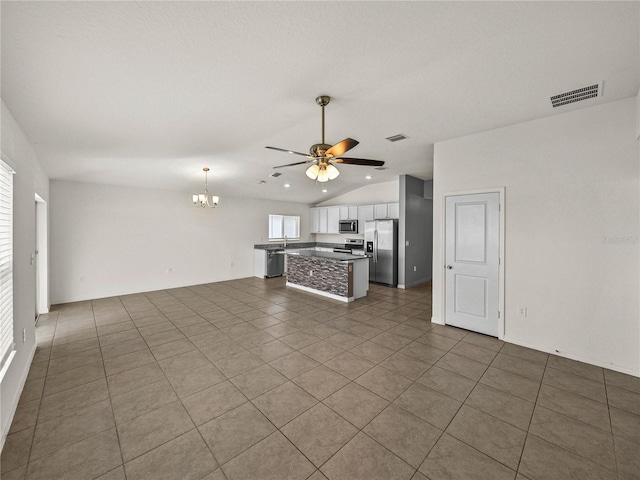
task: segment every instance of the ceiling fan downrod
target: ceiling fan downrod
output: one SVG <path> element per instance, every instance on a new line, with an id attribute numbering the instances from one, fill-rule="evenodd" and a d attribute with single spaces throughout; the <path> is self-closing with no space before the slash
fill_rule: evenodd
<path id="1" fill-rule="evenodd" d="M 325 106 L 330 103 L 330 96 L 320 96 L 316 98 L 316 100 L 317 104 L 321 106 L 322 110 L 322 138 L 321 143 L 325 145 Z"/>

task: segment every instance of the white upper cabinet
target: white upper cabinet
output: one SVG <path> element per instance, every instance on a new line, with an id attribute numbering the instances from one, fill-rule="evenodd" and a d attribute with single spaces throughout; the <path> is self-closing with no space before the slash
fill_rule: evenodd
<path id="1" fill-rule="evenodd" d="M 338 234 L 339 232 L 340 206 L 336 206 L 334 207 L 327 207 L 327 233 L 332 234 Z"/>
<path id="2" fill-rule="evenodd" d="M 374 205 L 374 218 L 377 219 L 383 219 L 388 218 L 388 207 L 386 203 L 384 204 L 378 204 Z"/>
<path id="3" fill-rule="evenodd" d="M 319 215 L 319 225 L 317 234 L 318 233 L 327 233 L 328 231 L 328 208 L 326 207 L 321 207 L 318 209 Z"/>
<path id="4" fill-rule="evenodd" d="M 395 219 L 399 219 L 399 203 L 392 203 L 388 204 L 388 218 Z"/>
<path id="5" fill-rule="evenodd" d="M 358 221 L 359 233 L 364 232 L 365 222 L 369 221 L 374 219 L 374 209 L 373 205 L 359 205 L 358 208 Z"/>
<path id="6" fill-rule="evenodd" d="M 374 215 L 375 219 L 399 219 L 399 203 L 390 203 L 388 204 L 378 204 L 374 205 Z"/>
<path id="7" fill-rule="evenodd" d="M 358 205 L 344 205 L 339 207 L 340 209 L 340 220 L 354 220 L 358 219 Z"/>
<path id="8" fill-rule="evenodd" d="M 310 233 L 318 233 L 339 234 L 339 222 L 342 220 L 358 220 L 358 233 L 364 233 L 365 222 L 371 220 L 388 218 L 395 219 L 399 219 L 399 203 L 391 203 L 387 204 L 365 205 L 347 205 L 324 207 L 315 207 L 310 209 Z"/>
<path id="9" fill-rule="evenodd" d="M 310 211 L 310 233 L 319 233 L 319 208 L 311 208 Z"/>

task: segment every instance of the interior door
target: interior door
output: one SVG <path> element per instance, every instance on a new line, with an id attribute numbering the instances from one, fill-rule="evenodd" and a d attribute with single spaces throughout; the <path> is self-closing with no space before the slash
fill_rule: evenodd
<path id="1" fill-rule="evenodd" d="M 499 241 L 500 237 L 499 202 L 499 193 L 484 193 L 482 194 L 447 196 L 445 204 L 445 262 L 445 323 L 450 325 L 493 336 L 498 336 L 499 272 Z"/>

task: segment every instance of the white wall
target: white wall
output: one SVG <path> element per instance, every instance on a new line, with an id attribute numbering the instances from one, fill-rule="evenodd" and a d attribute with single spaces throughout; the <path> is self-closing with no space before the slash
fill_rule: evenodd
<path id="1" fill-rule="evenodd" d="M 334 205 L 388 203 L 398 202 L 399 196 L 399 178 L 392 181 L 372 184 L 361 187 L 318 204 L 318 206 L 332 206 Z"/>
<path id="2" fill-rule="evenodd" d="M 639 144 L 635 139 L 635 97 L 624 100 L 562 114 L 435 144 L 433 316 L 436 323 L 443 321 L 443 259 L 443 193 L 501 186 L 506 186 L 505 267 L 505 340 L 640 376 L 639 247 Z M 518 305 L 527 307 L 528 317 L 517 316 Z"/>
<path id="3" fill-rule="evenodd" d="M 39 163 L 35 151 L 2 100 L 1 111 L 1 149 L 2 159 L 10 165 L 16 173 L 14 177 L 14 287 L 13 295 L 14 307 L 14 340 L 16 347 L 16 354 L 0 384 L 0 424 L 3 444 L 30 366 L 35 347 L 35 315 L 36 267 L 30 263 L 31 256 L 35 251 L 35 194 L 47 201 L 49 197 L 49 179 Z M 25 328 L 25 342 L 22 341 L 22 332 Z"/>
<path id="4" fill-rule="evenodd" d="M 394 181 L 378 183 L 364 186 L 318 204 L 318 206 L 353 205 L 362 205 L 382 203 L 395 203 L 399 201 L 399 179 Z M 319 242 L 334 243 L 344 243 L 346 235 L 322 234 L 315 234 L 315 241 Z M 356 234 L 347 236 L 350 238 L 364 238 L 364 234 Z"/>
<path id="5" fill-rule="evenodd" d="M 52 304 L 254 276 L 254 244 L 268 242 L 268 214 L 300 214 L 302 240 L 309 240 L 309 205 L 270 201 L 223 197 L 216 209 L 204 209 L 193 206 L 190 194 L 170 191 L 150 190 L 62 181 L 51 181 L 51 259 Z"/>

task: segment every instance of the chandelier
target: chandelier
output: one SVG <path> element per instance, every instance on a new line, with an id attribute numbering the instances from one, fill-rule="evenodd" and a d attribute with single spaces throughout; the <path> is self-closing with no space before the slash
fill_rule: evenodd
<path id="1" fill-rule="evenodd" d="M 203 171 L 205 172 L 205 176 L 204 193 L 194 194 L 192 197 L 194 205 L 204 207 L 214 208 L 218 205 L 219 201 L 219 197 L 215 195 L 211 195 L 211 202 L 209 196 L 207 179 L 209 168 L 204 166 Z"/>
<path id="2" fill-rule="evenodd" d="M 337 168 L 333 165 L 329 163 L 320 161 L 320 163 L 311 165 L 305 172 L 308 177 L 313 180 L 317 180 L 319 182 L 326 182 L 333 179 L 337 178 L 340 173 Z"/>

